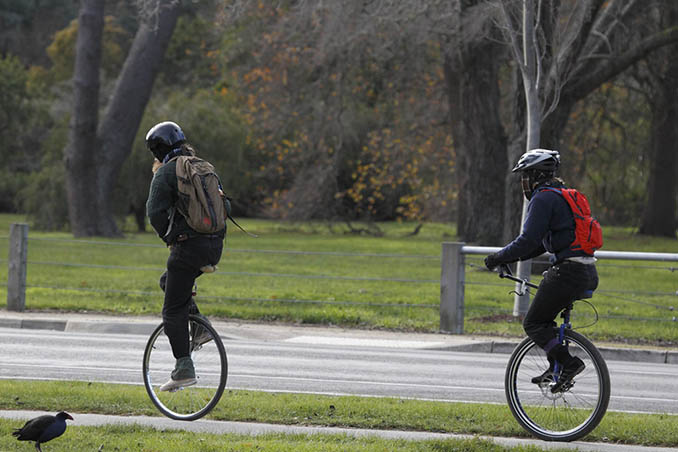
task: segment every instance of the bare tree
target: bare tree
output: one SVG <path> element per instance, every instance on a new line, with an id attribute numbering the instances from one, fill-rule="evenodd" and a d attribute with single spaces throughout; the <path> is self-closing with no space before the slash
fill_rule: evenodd
<path id="1" fill-rule="evenodd" d="M 113 188 L 123 162 L 129 153 L 157 74 L 180 12 L 179 3 L 144 0 L 141 4 L 143 14 L 131 48 L 118 79 L 112 96 L 103 115 L 102 121 L 98 123 L 99 93 L 99 68 L 101 61 L 101 41 L 105 0 L 83 0 L 80 9 L 74 80 L 74 107 L 68 145 L 65 151 L 65 162 L 70 221 L 73 234 L 77 236 L 114 236 L 120 234 L 112 213 L 111 202 Z"/>
<path id="2" fill-rule="evenodd" d="M 498 0 L 502 19 L 498 25 L 503 31 L 514 55 L 514 63 L 521 74 L 525 106 L 525 150 L 542 147 L 559 148 L 560 138 L 575 103 L 584 98 L 604 82 L 611 79 L 656 49 L 676 40 L 678 29 L 668 28 L 629 44 L 627 27 L 632 26 L 637 16 L 642 15 L 646 5 L 635 0 L 623 1 L 590 0 L 582 1 L 535 0 Z M 525 313 L 529 304 L 529 297 L 516 297 L 514 315 Z M 530 262 L 520 262 L 517 270 L 521 277 L 530 277 Z M 527 205 L 523 203 L 523 222 Z M 507 189 L 508 196 L 516 196 Z"/>

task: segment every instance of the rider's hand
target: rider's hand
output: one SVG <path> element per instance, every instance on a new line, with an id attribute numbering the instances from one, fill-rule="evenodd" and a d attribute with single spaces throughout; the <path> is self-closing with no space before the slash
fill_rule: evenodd
<path id="1" fill-rule="evenodd" d="M 496 253 L 487 256 L 484 261 L 485 265 L 489 270 L 493 270 L 502 263 L 501 262 L 497 257 Z"/>

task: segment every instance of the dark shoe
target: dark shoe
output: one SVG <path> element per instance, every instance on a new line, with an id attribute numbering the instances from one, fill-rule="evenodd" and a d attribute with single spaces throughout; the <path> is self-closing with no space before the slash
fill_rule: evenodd
<path id="1" fill-rule="evenodd" d="M 532 383 L 535 384 L 539 385 L 547 383 L 551 383 L 554 379 L 553 378 L 553 367 L 549 367 L 548 369 L 544 371 L 541 375 L 533 377 L 531 380 Z"/>
<path id="2" fill-rule="evenodd" d="M 195 372 L 192 360 L 190 357 L 184 357 L 177 359 L 174 371 L 172 371 L 170 380 L 168 381 L 159 388 L 160 391 L 173 391 L 186 386 L 190 386 L 196 384 Z"/>
<path id="3" fill-rule="evenodd" d="M 548 356 L 547 357 L 549 364 L 549 368 L 540 375 L 532 378 L 531 381 L 533 384 L 542 385 L 540 384 L 550 383 L 554 381 L 553 374 L 555 365 L 555 361 L 552 357 Z"/>
<path id="4" fill-rule="evenodd" d="M 574 377 L 582 372 L 586 368 L 584 363 L 579 357 L 573 357 L 571 361 L 563 369 L 557 381 L 551 388 L 551 392 L 554 393 L 562 392 L 570 389 L 573 384 Z"/>

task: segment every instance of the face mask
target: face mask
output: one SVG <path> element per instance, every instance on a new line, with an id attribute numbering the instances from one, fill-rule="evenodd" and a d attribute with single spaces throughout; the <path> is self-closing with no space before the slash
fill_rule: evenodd
<path id="1" fill-rule="evenodd" d="M 531 179 L 529 175 L 525 173 L 524 172 L 521 176 L 521 182 L 523 193 L 526 199 L 530 200 L 533 191 L 532 186 Z"/>

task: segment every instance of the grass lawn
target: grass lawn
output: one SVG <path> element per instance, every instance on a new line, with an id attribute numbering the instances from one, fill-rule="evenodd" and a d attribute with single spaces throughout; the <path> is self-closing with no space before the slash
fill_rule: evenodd
<path id="1" fill-rule="evenodd" d="M 134 426 L 78 427 L 71 424 L 63 436 L 48 443 L 43 450 L 51 452 L 112 451 L 157 452 L 244 452 L 248 451 L 267 452 L 385 452 L 536 452 L 548 450 L 532 446 L 524 447 L 506 448 L 481 439 L 459 440 L 429 440 L 423 441 L 389 440 L 372 437 L 359 438 L 343 435 L 297 435 L 271 434 L 256 436 L 250 436 L 227 434 L 222 435 L 176 431 L 158 431 L 151 428 Z M 11 430 L 17 426 L 16 422 L 0 419 L 0 450 L 7 450 L 31 452 L 35 450 L 30 443 L 19 444 L 10 434 Z"/>
<path id="2" fill-rule="evenodd" d="M 425 224 L 416 236 L 408 236 L 417 225 L 396 222 L 379 225 L 384 234 L 380 237 L 349 234 L 345 226 L 320 223 L 289 223 L 243 219 L 243 226 L 260 237 L 252 238 L 231 227 L 218 273 L 199 278 L 199 305 L 208 316 L 236 319 L 341 325 L 347 327 L 437 331 L 439 323 L 440 271 L 441 242 L 455 240 L 455 229 L 449 225 Z M 127 231 L 124 238 L 79 240 L 64 232 L 43 232 L 30 230 L 29 234 L 27 308 L 33 310 L 99 311 L 135 315 L 161 312 L 162 296 L 157 281 L 164 268 L 168 252 L 154 234 Z M 598 323 L 582 332 L 593 339 L 665 345 L 678 344 L 678 330 L 671 307 L 676 305 L 677 263 L 602 261 L 598 264 L 601 282 L 593 301 L 600 316 Z M 497 335 L 524 336 L 520 322 L 512 317 L 513 296 L 508 293 L 513 287 L 483 269 L 481 256 L 468 256 L 466 268 L 465 313 L 465 332 Z M 605 250 L 678 252 L 678 241 L 633 235 L 627 228 L 605 228 Z M 9 224 L 24 220 L 20 216 L 0 215 L 0 256 L 7 256 Z M 584 304 L 575 309 L 574 325 L 581 327 L 593 322 L 593 311 Z M 0 284 L 7 280 L 7 265 L 0 265 Z M 6 286 L 0 285 L 0 297 L 5 298 Z"/>
<path id="3" fill-rule="evenodd" d="M 227 391 L 213 412 L 208 415 L 209 419 L 284 424 L 441 432 L 511 437 L 530 437 L 513 418 L 506 405 L 452 403 L 388 398 L 374 398 L 243 391 Z M 0 380 L 0 394 L 11 395 L 0 398 L 0 409 L 21 409 L 54 412 L 64 409 L 74 413 L 93 413 L 117 415 L 137 415 L 160 416 L 149 400 L 142 386 L 79 382 L 53 382 L 10 380 Z M 588 441 L 678 447 L 678 416 L 635 414 L 608 412 L 599 426 L 582 440 Z M 406 450 L 439 450 L 435 449 L 401 449 Z M 0 451 L 3 445 L 0 432 Z"/>
<path id="4" fill-rule="evenodd" d="M 454 227 L 427 223 L 416 236 L 407 236 L 417 225 L 393 223 L 379 225 L 385 235 L 378 237 L 347 234 L 345 226 L 307 223 L 295 224 L 258 220 L 242 220 L 243 227 L 260 236 L 254 240 L 231 227 L 218 274 L 200 277 L 199 303 L 203 312 L 212 317 L 437 332 L 441 242 L 455 240 Z M 160 313 L 163 298 L 157 283 L 168 253 L 154 234 L 127 232 L 123 239 L 74 240 L 69 233 L 29 231 L 27 309 L 34 310 L 97 311 L 131 315 Z M 507 436 L 527 436 L 504 405 L 463 404 L 409 400 L 228 391 L 210 417 L 216 419 L 293 424 L 432 431 Z M 88 428 L 72 425 L 64 437 L 49 444 L 49 451 L 112 450 L 169 451 L 191 450 L 198 440 L 201 450 L 327 450 L 480 451 L 505 450 L 481 441 L 393 441 L 318 435 L 313 437 L 277 435 L 255 437 L 159 432 L 137 427 Z M 602 283 L 593 301 L 602 319 L 583 333 L 594 339 L 675 346 L 678 342 L 678 330 L 669 307 L 675 305 L 676 284 L 675 263 L 600 261 L 598 267 Z M 158 415 L 142 387 L 74 382 L 47 382 L 0 380 L 0 409 L 32 409 L 53 412 L 66 408 L 74 412 Z M 523 337 L 521 324 L 510 316 L 513 303 L 510 286 L 482 268 L 482 256 L 467 256 L 465 332 Z M 678 447 L 678 416 L 610 413 L 586 440 Z M 627 229 L 606 228 L 606 250 L 678 252 L 678 241 L 637 236 Z M 20 216 L 0 215 L 0 257 L 7 256 L 9 224 L 23 220 Z M 0 450 L 16 450 L 17 443 L 8 433 L 15 424 L 0 420 Z M 584 306 L 576 309 L 575 327 L 592 322 L 591 311 Z M 0 264 L 0 297 L 6 298 L 7 266 Z M 22 444 L 23 450 L 33 450 L 32 445 Z"/>

